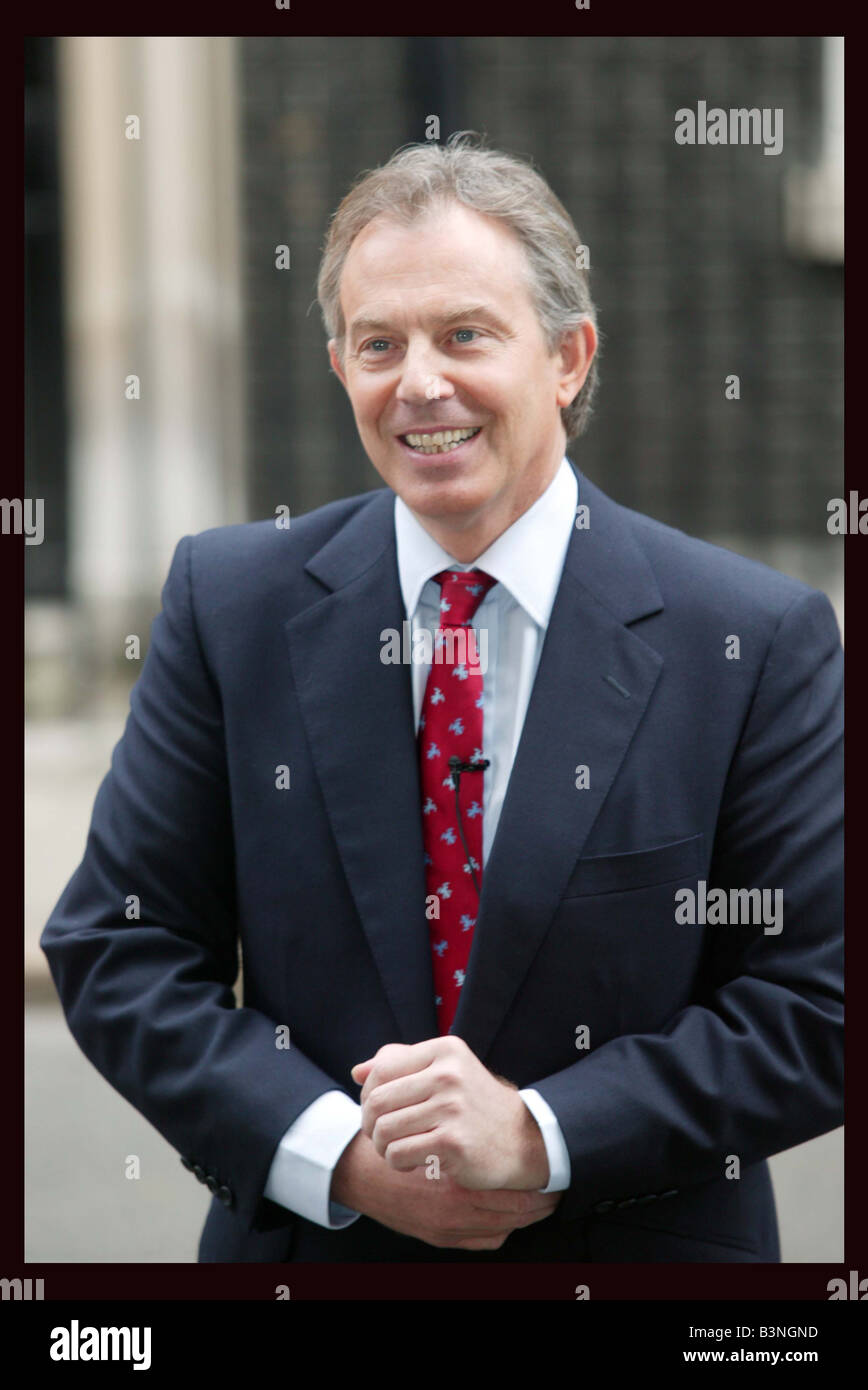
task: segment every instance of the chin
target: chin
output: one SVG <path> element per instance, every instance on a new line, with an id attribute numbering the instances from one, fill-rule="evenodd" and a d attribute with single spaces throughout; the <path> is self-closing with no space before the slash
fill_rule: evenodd
<path id="1" fill-rule="evenodd" d="M 490 500 L 489 492 L 476 489 L 469 489 L 456 486 L 440 485 L 442 486 L 410 487 L 404 490 L 403 497 L 408 506 L 420 514 L 434 520 L 440 518 L 455 518 L 465 515 L 469 518 L 476 516 Z"/>

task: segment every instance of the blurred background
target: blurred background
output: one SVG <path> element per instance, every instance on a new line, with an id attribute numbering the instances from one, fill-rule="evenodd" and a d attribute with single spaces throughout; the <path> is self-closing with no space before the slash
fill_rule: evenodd
<path id="1" fill-rule="evenodd" d="M 220 524 L 263 518 L 285 504 L 293 515 L 382 484 L 360 446 L 348 401 L 329 367 L 314 283 L 328 219 L 353 180 L 406 143 L 471 128 L 509 152 L 532 158 L 571 213 L 590 253 L 591 283 L 604 337 L 600 391 L 589 432 L 569 451 L 576 464 L 617 501 L 800 578 L 830 594 L 843 632 L 843 540 L 827 535 L 827 501 L 842 495 L 843 39 L 831 38 L 425 38 L 41 37 L 26 42 L 26 496 L 44 499 L 44 541 L 26 547 L 26 1258 L 29 1262 L 192 1261 L 210 1194 L 183 1170 L 173 1149 L 93 1070 L 67 1031 L 37 938 L 83 851 L 93 800 L 123 726 L 140 659 L 127 659 L 128 637 L 138 635 L 143 659 L 172 553 L 180 537 Z M 785 1261 L 843 1261 L 843 1144 L 840 1130 L 772 1159 Z M 684 146 L 674 143 L 675 110 L 709 106 L 783 109 L 783 152 L 772 157 L 759 146 Z M 725 398 L 725 378 L 739 376 L 740 399 Z M 128 1156 L 140 1157 L 141 1177 L 124 1178 Z"/>

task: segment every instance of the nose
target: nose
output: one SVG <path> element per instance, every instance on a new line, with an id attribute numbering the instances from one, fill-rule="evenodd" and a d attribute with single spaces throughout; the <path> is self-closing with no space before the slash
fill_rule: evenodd
<path id="1" fill-rule="evenodd" d="M 443 374 L 444 365 L 441 354 L 428 342 L 412 339 L 408 344 L 396 393 L 399 400 L 406 404 L 417 405 L 433 400 L 449 398 L 454 394 L 454 389 Z"/>

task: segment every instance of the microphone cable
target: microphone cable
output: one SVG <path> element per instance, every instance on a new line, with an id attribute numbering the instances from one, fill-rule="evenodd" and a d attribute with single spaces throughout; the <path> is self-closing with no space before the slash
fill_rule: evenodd
<path id="1" fill-rule="evenodd" d="M 462 761 L 458 756 L 454 755 L 449 758 L 448 762 L 455 791 L 456 815 L 459 832 L 464 850 L 469 871 L 478 897 L 481 897 L 481 891 L 473 867 L 473 861 L 464 831 L 460 803 L 460 777 L 463 772 L 483 772 L 490 764 L 490 760 L 484 759 L 474 762 Z"/>

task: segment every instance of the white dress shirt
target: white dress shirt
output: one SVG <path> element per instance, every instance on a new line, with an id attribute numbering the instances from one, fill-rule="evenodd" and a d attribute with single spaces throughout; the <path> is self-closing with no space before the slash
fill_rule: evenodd
<path id="1" fill-rule="evenodd" d="M 433 634 L 440 624 L 440 587 L 432 578 L 443 569 L 481 569 L 497 580 L 478 607 L 472 627 L 488 631 L 488 649 L 483 691 L 483 747 L 490 764 L 483 774 L 483 870 L 493 842 L 576 515 L 578 490 L 575 474 L 565 457 L 547 490 L 472 564 L 459 564 L 433 539 L 398 496 L 394 502 L 398 570 L 405 611 L 413 633 L 425 626 Z M 278 1144 L 263 1195 L 323 1227 L 341 1228 L 361 1214 L 329 1199 L 332 1176 L 340 1156 L 359 1130 L 361 1107 L 344 1092 L 336 1090 L 321 1095 L 300 1114 Z M 560 1126 L 548 1103 L 530 1087 L 518 1092 L 540 1126 L 549 1163 L 549 1182 L 542 1192 L 564 1191 L 570 1184 L 570 1159 Z M 417 732 L 429 667 L 415 660 L 411 668 L 415 728 Z"/>

